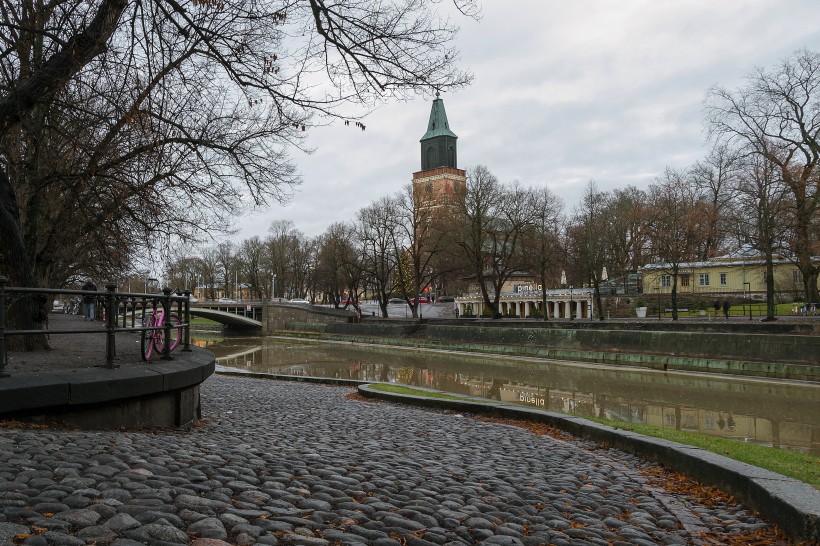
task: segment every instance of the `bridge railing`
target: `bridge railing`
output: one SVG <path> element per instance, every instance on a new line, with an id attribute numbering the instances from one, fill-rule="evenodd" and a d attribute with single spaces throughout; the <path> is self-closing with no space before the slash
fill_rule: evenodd
<path id="1" fill-rule="evenodd" d="M 118 292 L 114 283 L 105 283 L 106 291 L 94 291 L 17 287 L 8 287 L 6 277 L 0 276 L 0 378 L 10 376 L 5 370 L 8 360 L 6 336 L 49 335 L 96 334 L 106 335 L 106 366 L 114 369 L 114 359 L 116 355 L 116 333 L 121 332 L 140 332 L 158 329 L 144 326 L 142 319 L 146 312 L 150 312 L 159 307 L 164 308 L 166 320 L 162 327 L 165 331 L 165 339 L 170 339 L 172 328 L 183 327 L 182 351 L 190 351 L 190 292 L 186 290 L 180 294 L 174 294 L 171 289 L 165 288 L 161 294 Z M 9 296 L 17 294 L 41 295 L 46 302 L 54 296 L 61 295 L 78 296 L 82 298 L 90 297 L 102 309 L 105 325 L 104 329 L 64 329 L 58 330 L 48 329 L 46 320 L 46 329 L 34 329 L 26 330 L 6 329 L 6 306 Z M 171 326 L 170 317 L 175 307 L 182 324 Z M 173 359 L 170 355 L 170 344 L 166 343 L 162 359 Z M 140 317 L 139 327 L 136 317 Z"/>

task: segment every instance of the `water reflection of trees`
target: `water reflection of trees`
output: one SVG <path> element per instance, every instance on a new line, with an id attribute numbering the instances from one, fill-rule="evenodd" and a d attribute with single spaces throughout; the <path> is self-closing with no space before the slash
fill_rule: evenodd
<path id="1" fill-rule="evenodd" d="M 815 420 L 820 413 L 820 387 L 798 387 L 785 383 L 746 382 L 709 376 L 661 374 L 593 366 L 575 366 L 546 361 L 500 361 L 489 356 L 470 356 L 329 344 L 270 343 L 266 338 L 261 346 L 256 338 L 252 348 L 230 340 L 223 350 L 219 345 L 209 347 L 218 357 L 218 364 L 288 375 L 321 376 L 368 381 L 398 383 L 522 404 L 564 413 L 624 420 L 664 427 L 695 431 L 730 438 L 800 449 L 816 454 L 820 453 L 820 428 Z"/>

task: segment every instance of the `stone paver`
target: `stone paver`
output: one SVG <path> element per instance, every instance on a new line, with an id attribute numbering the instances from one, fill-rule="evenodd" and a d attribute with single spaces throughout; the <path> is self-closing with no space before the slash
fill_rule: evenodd
<path id="1" fill-rule="evenodd" d="M 205 546 L 265 544 L 411 546 L 455 544 L 521 545 L 702 544 L 703 529 L 725 537 L 768 525 L 739 505 L 708 507 L 650 486 L 640 472 L 652 465 L 636 457 L 579 440 L 565 441 L 458 414 L 346 398 L 351 388 L 215 376 L 202 385 L 203 423 L 189 431 L 101 432 L 0 428 L 0 544 L 133 546 L 190 544 Z"/>

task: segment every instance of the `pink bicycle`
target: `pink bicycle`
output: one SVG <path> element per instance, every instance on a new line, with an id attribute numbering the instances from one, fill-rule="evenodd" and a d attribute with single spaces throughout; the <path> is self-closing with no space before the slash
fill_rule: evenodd
<path id="1" fill-rule="evenodd" d="M 141 332 L 141 354 L 144 361 L 149 361 L 153 350 L 160 354 L 164 354 L 166 339 L 166 333 L 165 324 L 166 312 L 163 306 L 158 306 L 155 300 L 153 310 L 145 314 L 143 324 L 144 329 Z M 179 317 L 173 314 L 168 314 L 168 318 L 170 323 L 170 347 L 169 352 L 174 350 L 179 344 L 183 337 L 183 331 Z"/>

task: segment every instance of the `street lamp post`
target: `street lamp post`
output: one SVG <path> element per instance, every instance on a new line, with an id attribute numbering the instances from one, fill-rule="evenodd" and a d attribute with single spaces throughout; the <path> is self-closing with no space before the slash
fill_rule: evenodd
<path id="1" fill-rule="evenodd" d="M 273 303 L 275 299 L 275 288 L 276 276 L 278 276 L 274 273 L 272 277 L 272 286 L 271 299 L 271 303 Z"/>
<path id="2" fill-rule="evenodd" d="M 573 300 L 573 286 L 571 285 L 569 286 L 570 292 L 570 305 L 569 316 L 569 320 L 573 320 L 574 308 L 573 310 L 574 305 Z"/>
<path id="3" fill-rule="evenodd" d="M 746 296 L 744 300 L 748 298 L 749 300 L 749 319 L 751 322 L 752 318 L 752 310 L 750 290 L 750 282 L 743 282 L 745 293 L 746 291 Z M 744 302 L 744 312 L 745 310 L 745 300 Z"/>

